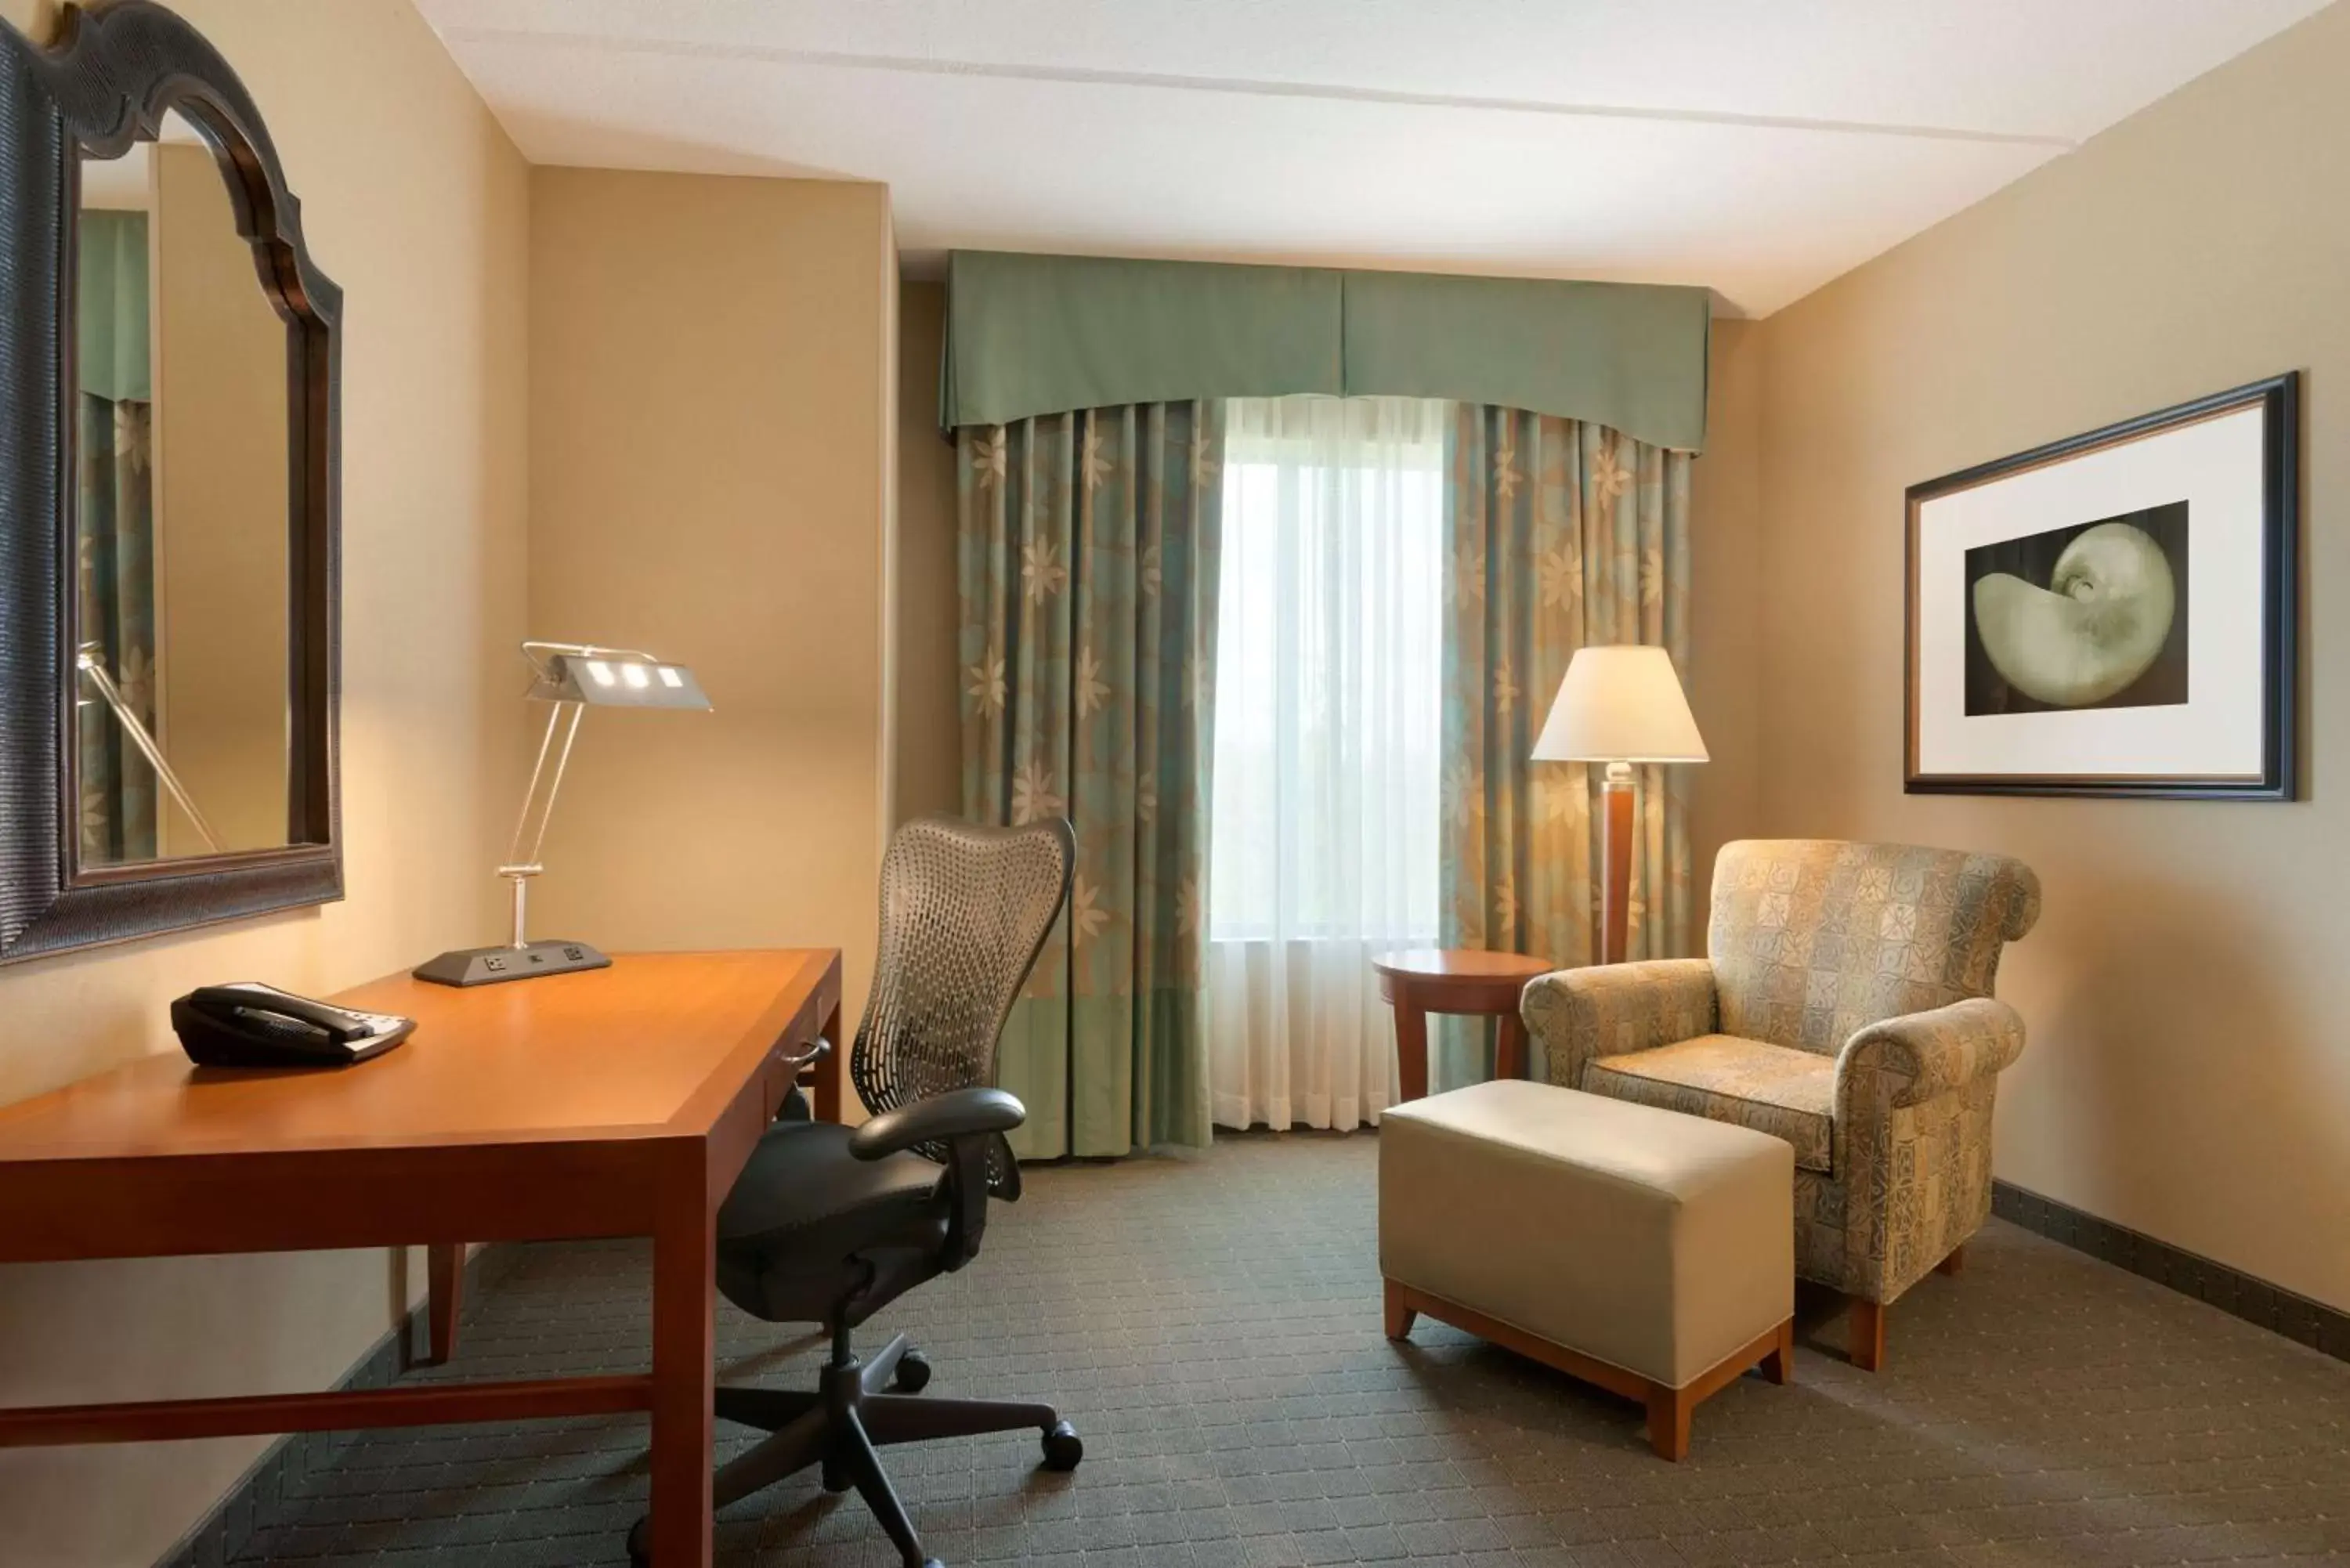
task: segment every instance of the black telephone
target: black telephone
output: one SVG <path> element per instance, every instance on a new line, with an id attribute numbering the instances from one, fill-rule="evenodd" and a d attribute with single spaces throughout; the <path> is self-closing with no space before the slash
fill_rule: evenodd
<path id="1" fill-rule="evenodd" d="M 414 1021 L 399 1015 L 356 1012 L 254 981 L 203 987 L 171 1003 L 170 1019 L 188 1056 L 200 1064 L 231 1067 L 340 1066 L 362 1061 L 398 1046 L 415 1028 Z"/>

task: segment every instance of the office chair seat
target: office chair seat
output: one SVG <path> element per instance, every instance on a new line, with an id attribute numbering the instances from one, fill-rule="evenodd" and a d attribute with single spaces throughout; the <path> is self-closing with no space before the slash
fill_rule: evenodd
<path id="1" fill-rule="evenodd" d="M 949 1222 L 938 1192 L 947 1175 L 941 1166 L 909 1151 L 869 1160 L 854 1158 L 849 1148 L 853 1129 L 837 1124 L 782 1121 L 763 1136 L 716 1218 L 718 1285 L 734 1305 L 768 1321 L 827 1322 L 853 1296 L 846 1315 L 852 1325 L 931 1275 Z"/>

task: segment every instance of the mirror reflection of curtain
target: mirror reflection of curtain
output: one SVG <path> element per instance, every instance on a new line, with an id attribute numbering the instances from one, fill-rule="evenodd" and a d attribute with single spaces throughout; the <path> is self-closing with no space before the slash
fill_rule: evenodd
<path id="1" fill-rule="evenodd" d="M 144 213 L 88 211 L 81 214 L 78 321 L 79 366 L 77 576 L 79 637 L 96 644 L 127 705 L 152 730 L 155 723 L 154 508 L 151 472 L 153 416 L 149 316 L 149 223 Z M 156 783 L 151 770 L 110 713 L 76 725 L 79 749 L 81 854 L 86 862 L 150 859 L 158 853 Z M 76 694 L 84 702 L 98 700 L 84 683 Z"/>

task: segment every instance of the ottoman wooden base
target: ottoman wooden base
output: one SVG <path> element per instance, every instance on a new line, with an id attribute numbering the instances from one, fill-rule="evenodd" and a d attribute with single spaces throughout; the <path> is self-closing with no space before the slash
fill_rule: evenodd
<path id="1" fill-rule="evenodd" d="M 1650 1445 L 1660 1457 L 1679 1462 L 1688 1454 L 1692 1407 L 1758 1365 L 1771 1382 L 1785 1385 L 1793 1376 L 1794 1320 L 1792 1316 L 1682 1386 L 1669 1386 L 1538 1337 L 1471 1309 L 1389 1279 L 1385 1282 L 1385 1331 L 1390 1340 L 1407 1339 L 1417 1316 L 1423 1314 L 1577 1378 L 1646 1405 Z"/>

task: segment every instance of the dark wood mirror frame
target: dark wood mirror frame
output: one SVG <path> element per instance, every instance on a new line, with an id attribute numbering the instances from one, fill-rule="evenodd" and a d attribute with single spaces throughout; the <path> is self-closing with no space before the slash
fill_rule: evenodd
<path id="1" fill-rule="evenodd" d="M 0 22 L 0 963 L 340 898 L 343 889 L 338 775 L 339 620 L 339 292 L 309 258 L 298 210 L 257 109 L 224 58 L 190 25 L 152 0 L 106 0 L 65 11 L 58 42 L 44 49 Z M 289 829 L 285 847 L 105 867 L 80 865 L 74 714 L 75 306 L 82 156 L 114 157 L 159 133 L 166 112 L 177 109 L 211 142 L 229 187 L 239 233 L 251 244 L 262 286 L 289 325 L 287 374 L 289 479 Z"/>

